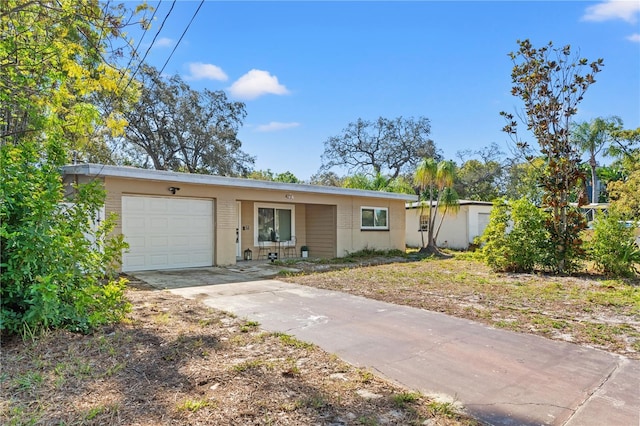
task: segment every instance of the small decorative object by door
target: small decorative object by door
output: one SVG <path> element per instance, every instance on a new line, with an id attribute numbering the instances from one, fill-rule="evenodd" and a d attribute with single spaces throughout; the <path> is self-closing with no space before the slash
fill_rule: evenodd
<path id="1" fill-rule="evenodd" d="M 252 252 L 248 247 L 244 252 L 244 260 L 252 260 Z"/>
<path id="2" fill-rule="evenodd" d="M 302 246 L 301 249 L 301 257 L 304 258 L 308 258 L 309 252 L 309 248 L 306 246 Z"/>

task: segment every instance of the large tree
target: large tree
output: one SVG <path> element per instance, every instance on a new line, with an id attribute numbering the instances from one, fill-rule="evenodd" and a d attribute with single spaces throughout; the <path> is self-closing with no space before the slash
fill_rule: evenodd
<path id="1" fill-rule="evenodd" d="M 572 118 L 577 112 L 577 107 L 589 86 L 595 82 L 595 76 L 604 64 L 602 58 L 591 62 L 572 54 L 570 46 L 555 48 L 551 42 L 540 48 L 535 48 L 528 40 L 518 41 L 519 51 L 510 53 L 514 66 L 512 70 L 512 94 L 522 100 L 526 117 L 521 117 L 527 128 L 533 135 L 545 160 L 545 169 L 540 181 L 544 194 L 542 204 L 551 212 L 546 224 L 550 233 L 549 258 L 549 267 L 557 273 L 570 272 L 576 265 L 575 260 L 581 253 L 580 232 L 587 226 L 584 218 L 578 211 L 570 206 L 570 197 L 584 181 L 584 175 L 580 169 L 580 153 L 570 139 Z M 517 137 L 517 122 L 511 113 L 501 112 L 508 122 L 503 130 L 513 137 L 521 149 L 529 149 L 529 143 Z M 578 200 L 579 205 L 585 201 L 582 195 Z"/>
<path id="2" fill-rule="evenodd" d="M 292 172 L 288 171 L 281 173 L 275 173 L 269 169 L 265 170 L 255 170 L 249 173 L 246 177 L 250 179 L 259 180 L 279 182 L 288 183 L 302 183 Z"/>
<path id="3" fill-rule="evenodd" d="M 350 188 L 398 193 L 415 194 L 415 191 L 410 182 L 402 176 L 396 178 L 386 177 L 380 174 L 373 176 L 362 174 L 356 174 L 343 178 L 341 187 Z"/>
<path id="4" fill-rule="evenodd" d="M 597 186 L 597 175 L 596 171 L 597 165 L 597 155 L 602 152 L 607 153 L 606 146 L 612 142 L 611 134 L 622 126 L 622 122 L 619 117 L 603 118 L 599 117 L 589 122 L 574 123 L 571 130 L 571 139 L 581 152 L 588 154 L 588 163 L 590 168 L 591 180 L 591 202 L 596 204 L 599 200 L 599 192 Z"/>
<path id="5" fill-rule="evenodd" d="M 458 156 L 461 160 L 461 164 L 456 173 L 456 180 L 454 187 L 457 193 L 461 198 L 480 201 L 490 201 L 502 195 L 504 190 L 504 181 L 509 164 L 509 161 L 503 159 L 503 154 L 496 143 L 489 146 L 475 151 L 467 150 L 458 152 Z"/>
<path id="6" fill-rule="evenodd" d="M 524 198 L 536 206 L 541 206 L 544 194 L 540 182 L 543 173 L 545 168 L 545 158 L 540 156 L 522 161 L 513 161 L 507 169 L 507 173 L 505 185 L 505 197 L 509 199 L 517 199 Z"/>
<path id="7" fill-rule="evenodd" d="M 311 176 L 309 183 L 315 185 L 341 187 L 344 180 L 344 178 L 339 176 L 333 171 L 326 171 L 322 172 L 319 172 Z"/>
<path id="8" fill-rule="evenodd" d="M 230 176 L 244 176 L 249 172 L 254 162 L 253 158 L 241 150 L 241 142 L 237 137 L 237 133 L 246 115 L 244 103 L 228 101 L 224 91 L 194 90 L 177 75 L 165 80 L 154 67 L 146 66 L 141 71 L 142 92 L 138 101 L 131 110 L 125 113 L 128 124 L 125 130 L 124 145 L 135 148 L 129 151 L 140 165 L 157 169 Z"/>
<path id="9" fill-rule="evenodd" d="M 408 173 L 413 170 L 422 158 L 429 157 L 438 157 L 434 143 L 429 137 L 430 133 L 430 121 L 425 117 L 420 117 L 416 119 L 399 117 L 394 119 L 380 118 L 374 121 L 359 119 L 355 122 L 349 123 L 340 135 L 331 137 L 324 142 L 321 171 L 325 171 L 337 166 L 346 167 L 349 171 L 366 173 L 375 176 L 381 174 L 395 178 L 404 173 Z"/>
<path id="10" fill-rule="evenodd" d="M 1 249 L 0 331 L 30 335 L 42 329 L 60 327 L 86 331 L 97 325 L 119 319 L 127 308 L 124 292 L 125 281 L 114 279 L 112 267 L 117 264 L 123 245 L 121 237 L 111 236 L 114 220 L 108 219 L 95 228 L 90 224 L 104 201 L 105 194 L 98 181 L 69 188 L 63 185 L 60 168 L 72 158 L 71 152 L 85 150 L 95 129 L 102 124 L 117 128 L 117 114 L 104 118 L 90 100 L 98 93 L 121 98 L 133 87 L 116 83 L 128 79 L 127 70 L 119 68 L 111 46 L 127 44 L 121 37 L 130 15 L 123 7 L 101 3 L 97 0 L 76 0 L 41 1 L 3 0 L 0 4 L 0 168 L 0 244 Z"/>
<path id="11" fill-rule="evenodd" d="M 640 146 L 640 128 L 633 130 L 619 130 L 613 133 L 614 143 L 614 147 L 618 149 L 614 153 L 620 157 L 618 163 L 623 171 L 624 179 L 610 182 L 607 186 L 610 195 L 612 208 L 613 208 L 627 219 L 640 220 Z"/>

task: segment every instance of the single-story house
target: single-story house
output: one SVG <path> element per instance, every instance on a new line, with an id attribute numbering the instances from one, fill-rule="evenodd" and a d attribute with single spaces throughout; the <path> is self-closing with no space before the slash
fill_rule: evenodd
<path id="1" fill-rule="evenodd" d="M 466 250 L 476 237 L 482 235 L 489 222 L 489 216 L 493 206 L 492 202 L 487 202 L 467 200 L 460 200 L 458 212 L 451 211 L 446 212 L 436 243 L 439 247 Z M 422 204 L 418 202 L 408 202 L 406 206 L 406 243 L 408 247 L 422 247 L 422 229 L 426 241 L 427 235 L 429 211 L 428 204 Z M 439 211 L 436 220 L 436 228 L 440 222 L 441 212 Z"/>
<path id="2" fill-rule="evenodd" d="M 285 183 L 94 164 L 80 164 L 63 167 L 65 183 L 81 183 L 97 179 L 102 182 L 107 194 L 104 213 L 117 213 L 118 220 L 115 232 L 122 233 L 130 248 L 123 253 L 122 271 L 134 271 L 236 264 L 250 249 L 252 259 L 266 258 L 267 252 L 300 256 L 300 248 L 307 245 L 310 257 L 323 258 L 341 257 L 366 248 L 385 250 L 405 248 L 405 203 L 418 200 L 412 195 L 302 184 Z"/>

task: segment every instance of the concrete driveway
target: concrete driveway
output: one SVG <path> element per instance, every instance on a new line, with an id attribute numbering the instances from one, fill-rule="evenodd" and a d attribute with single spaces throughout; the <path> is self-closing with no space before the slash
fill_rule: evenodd
<path id="1" fill-rule="evenodd" d="M 197 298 L 207 305 L 260 323 L 264 330 L 285 332 L 305 341 L 311 342 L 357 366 L 375 370 L 385 377 L 422 393 L 462 403 L 469 414 L 491 425 L 587 425 L 640 426 L 640 362 L 605 352 L 567 343 L 491 328 L 478 323 L 433 312 L 376 301 L 356 296 L 267 279 L 215 284 L 213 278 L 203 280 L 183 271 L 183 280 L 172 285 L 163 277 L 156 282 L 153 273 L 134 274 L 138 278 L 187 298 Z"/>

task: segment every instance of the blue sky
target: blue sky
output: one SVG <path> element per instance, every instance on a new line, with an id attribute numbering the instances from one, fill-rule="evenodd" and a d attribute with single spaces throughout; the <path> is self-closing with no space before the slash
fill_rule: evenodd
<path id="1" fill-rule="evenodd" d="M 605 65 L 581 103 L 577 122 L 615 115 L 623 119 L 625 128 L 640 128 L 640 2 L 516 1 L 300 2 L 205 1 L 181 42 L 177 43 L 201 2 L 178 0 L 145 60 L 160 69 L 169 58 L 164 74 L 179 74 L 195 89 L 225 90 L 230 99 L 245 102 L 247 117 L 239 134 L 245 152 L 256 157 L 255 168 L 280 173 L 287 171 L 306 181 L 320 168 L 325 139 L 341 134 L 347 124 L 361 118 L 366 119 L 425 116 L 431 120 L 431 137 L 445 158 L 457 160 L 458 150 L 477 150 L 496 142 L 506 153 L 513 144 L 501 130 L 504 123 L 499 111 L 513 112 L 522 107 L 521 101 L 510 94 L 512 63 L 507 54 L 518 49 L 517 39 L 529 39 L 537 47 L 552 41 L 555 46 L 569 45 L 590 61 L 603 57 Z M 146 51 L 173 2 L 148 0 L 157 9 L 155 22 L 141 44 Z M 142 33 L 130 30 L 130 35 L 137 41 Z M 341 176 L 347 171 L 334 169 Z"/>

